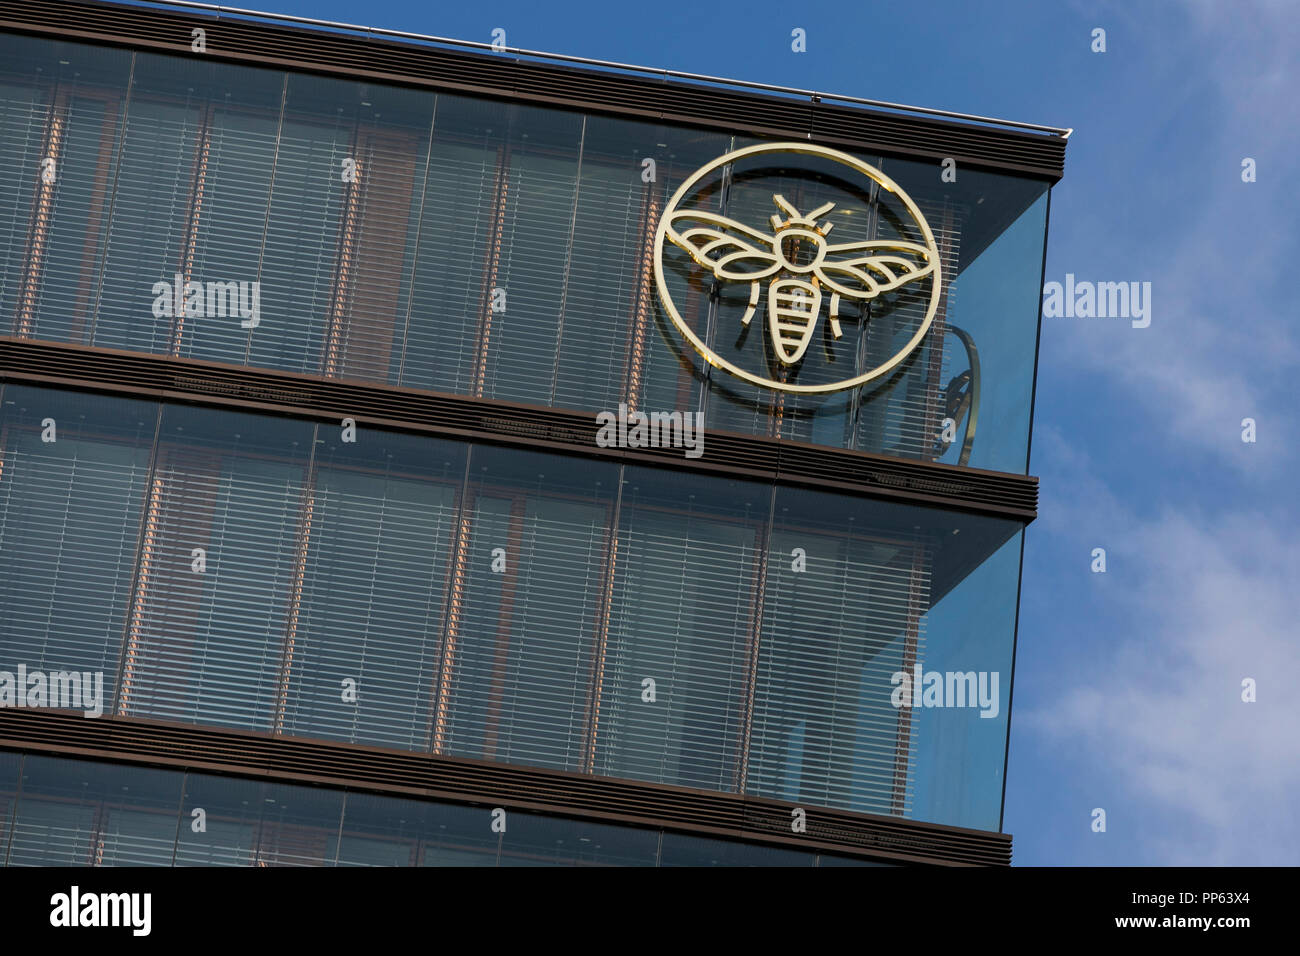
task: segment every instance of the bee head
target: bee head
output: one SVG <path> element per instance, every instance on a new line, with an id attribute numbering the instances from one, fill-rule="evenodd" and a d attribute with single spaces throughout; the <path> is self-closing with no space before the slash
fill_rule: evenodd
<path id="1" fill-rule="evenodd" d="M 818 224 L 817 220 L 834 208 L 835 202 L 825 203 L 806 216 L 801 215 L 795 207 L 779 194 L 774 194 L 773 199 L 778 208 L 787 214 L 788 218 L 783 220 L 779 215 L 773 215 L 770 220 L 775 233 L 791 228 L 799 228 L 812 231 L 824 237 L 834 227 L 828 220 Z"/>

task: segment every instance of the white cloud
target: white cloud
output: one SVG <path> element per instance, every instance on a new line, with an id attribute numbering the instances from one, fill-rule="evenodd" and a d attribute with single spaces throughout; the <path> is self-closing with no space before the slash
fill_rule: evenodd
<path id="1" fill-rule="evenodd" d="M 1110 55 L 1148 58 L 1143 73 L 1153 105 L 1151 115 L 1133 115 L 1129 126 L 1105 126 L 1105 120 L 1082 132 L 1065 175 L 1087 182 L 1091 195 L 1069 192 L 1070 205 L 1053 211 L 1052 248 L 1047 279 L 1059 281 L 1068 270 L 1082 280 L 1152 282 L 1152 326 L 1137 330 L 1121 319 L 1044 319 L 1044 363 L 1098 374 L 1171 436 L 1243 471 L 1276 476 L 1281 467 L 1300 349 L 1290 278 L 1300 247 L 1288 209 L 1266 197 L 1292 195 L 1291 183 L 1300 178 L 1300 128 L 1282 119 L 1294 113 L 1300 21 L 1291 3 L 1201 4 L 1183 6 L 1184 19 L 1165 8 L 1112 8 L 1104 12 L 1121 19 L 1133 45 Z M 1260 421 L 1261 439 L 1254 457 L 1240 455 L 1239 422 L 1247 416 Z M 1165 117 L 1189 82 L 1210 99 Z M 1260 181 L 1240 183 L 1240 157 L 1257 158 Z"/>
<path id="2" fill-rule="evenodd" d="M 1096 476 L 1085 455 L 1049 433 L 1048 452 L 1062 468 L 1052 468 L 1059 501 L 1044 531 L 1073 536 L 1080 527 L 1123 530 L 1125 558 L 1122 585 L 1096 593 L 1130 623 L 1125 632 L 1097 641 L 1095 679 L 1066 675 L 1061 697 L 1051 705 L 1017 715 L 1016 728 L 1035 735 L 1059 752 L 1073 752 L 1105 786 L 1118 788 L 1134 801 L 1128 806 L 1109 807 L 1112 832 L 1126 820 L 1142 820 L 1135 856 L 1152 864 L 1295 864 L 1300 853 L 1300 822 L 1295 795 L 1300 792 L 1300 638 L 1295 599 L 1300 580 L 1300 553 L 1292 532 L 1267 511 L 1247 512 L 1231 505 L 1215 516 L 1166 509 L 1148 519 L 1137 516 Z M 1241 702 L 1241 680 L 1248 677 L 1258 682 L 1258 702 Z"/>

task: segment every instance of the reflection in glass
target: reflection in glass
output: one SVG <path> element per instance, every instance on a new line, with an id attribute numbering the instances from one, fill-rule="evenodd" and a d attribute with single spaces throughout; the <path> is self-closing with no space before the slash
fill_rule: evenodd
<path id="1" fill-rule="evenodd" d="M 110 763 L 97 763 L 28 755 L 23 764 L 21 791 L 13 821 L 8 866 L 164 866 L 172 864 L 181 782 L 179 773 Z"/>
<path id="2" fill-rule="evenodd" d="M 675 329 L 659 303 L 651 265 L 654 231 L 673 191 L 704 163 L 756 140 L 715 132 L 142 52 L 133 54 L 10 36 L 0 41 L 0 109 L 8 131 L 0 156 L 14 172 L 0 205 L 0 321 L 20 335 L 589 411 L 613 410 L 621 401 L 646 410 L 705 411 L 708 428 L 924 460 L 959 461 L 963 443 L 941 440 L 954 382 L 968 367 L 956 328 L 976 343 L 984 368 L 983 413 L 969 462 L 975 467 L 1024 473 L 1036 350 L 1048 186 L 1040 180 L 972 168 L 944 183 L 929 162 L 863 155 L 914 198 L 937 240 L 946 284 L 931 332 L 897 370 L 858 389 L 825 395 L 797 395 L 762 389 L 706 365 Z M 698 206 L 765 227 L 778 191 L 802 212 L 833 201 L 834 242 L 914 237 L 913 228 L 880 190 L 845 180 L 802 156 L 785 156 L 702 183 Z M 878 366 L 900 351 L 924 316 L 926 295 L 906 287 L 867 303 L 845 300 L 839 339 L 823 317 L 799 368 L 774 370 L 791 381 L 825 384 Z M 762 317 L 741 327 L 748 285 L 715 281 L 670 251 L 665 275 L 683 319 L 719 352 L 772 360 Z M 233 316 L 153 316 L 154 283 L 176 281 L 260 283 L 260 316 L 252 329 Z M 51 183 L 40 181 L 41 160 L 54 156 L 61 174 Z"/>
<path id="3" fill-rule="evenodd" d="M 317 438 L 311 490 L 304 505 L 302 565 L 297 569 L 285 644 L 285 699 L 278 727 L 282 733 L 420 750 L 428 748 L 445 605 L 446 584 L 466 455 L 465 447 L 430 439 L 368 430 L 360 442 L 342 442 L 338 429 L 321 429 Z"/>
<path id="4" fill-rule="evenodd" d="M 0 392 L 0 669 L 13 673 L 24 663 L 29 670 L 94 672 L 102 675 L 103 711 L 112 714 L 118 688 L 119 668 L 149 477 L 150 457 L 159 411 L 156 403 L 7 384 Z"/>
<path id="5" fill-rule="evenodd" d="M 598 773 L 721 791 L 735 791 L 739 784 L 751 659 L 749 638 L 758 610 L 756 593 L 759 546 L 770 508 L 770 488 L 758 484 L 697 477 L 659 469 L 628 468 L 624 476 L 609 629 L 595 677 L 601 694 L 595 769 Z"/>
<path id="6" fill-rule="evenodd" d="M 335 864 L 345 793 L 337 791 L 198 774 L 186 774 L 181 820 L 191 822 L 178 828 L 175 863 L 180 866 L 327 866 Z M 203 828 L 195 827 L 196 810 L 202 811 Z"/>
<path id="7" fill-rule="evenodd" d="M 148 493 L 139 568 L 123 656 L 118 712 L 129 715 L 264 730 L 273 729 L 280 706 L 280 680 L 291 595 L 300 572 L 303 489 L 315 426 L 299 421 L 177 405 L 166 406 L 159 428 L 157 463 Z"/>
<path id="8" fill-rule="evenodd" d="M 612 514 L 618 471 L 612 464 L 483 446 L 475 446 L 470 461 L 465 520 L 459 532 L 466 545 L 462 564 L 453 571 L 451 600 L 462 610 L 448 621 L 441 683 L 444 688 L 435 720 L 435 752 L 573 770 L 586 768 L 591 722 L 590 677 L 609 565 Z"/>

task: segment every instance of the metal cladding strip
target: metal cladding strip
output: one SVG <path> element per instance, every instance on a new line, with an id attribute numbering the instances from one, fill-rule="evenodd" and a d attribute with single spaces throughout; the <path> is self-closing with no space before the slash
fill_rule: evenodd
<path id="1" fill-rule="evenodd" d="M 313 72 L 364 78 L 397 84 L 548 103 L 595 112 L 785 138 L 812 139 L 841 146 L 934 159 L 950 156 L 962 164 L 1030 174 L 1055 182 L 1063 176 L 1065 137 L 830 103 L 789 95 L 762 94 L 730 88 L 513 58 L 507 53 L 481 53 L 301 26 L 289 27 L 227 11 L 218 16 L 179 8 L 170 10 L 77 0 L 0 0 L 0 28 L 191 55 L 189 29 L 200 25 L 206 32 L 207 57 Z"/>
<path id="2" fill-rule="evenodd" d="M 313 419 L 351 417 L 362 425 L 618 460 L 633 464 L 669 465 L 677 469 L 929 504 L 970 512 L 1031 521 L 1036 517 L 1038 482 L 1034 477 L 972 469 L 755 436 L 705 431 L 705 456 L 690 460 L 673 448 L 601 448 L 595 444 L 595 414 L 397 387 L 224 365 L 217 363 L 0 336 L 0 380 L 273 412 Z"/>
<path id="3" fill-rule="evenodd" d="M 5 708 L 0 709 L 0 750 L 100 760 L 363 791 L 396 797 L 439 799 L 466 804 L 483 804 L 605 822 L 664 828 L 683 833 L 734 838 L 788 848 L 838 853 L 890 862 L 959 865 L 1009 865 L 1011 852 L 1011 835 L 809 806 L 806 834 L 790 833 L 792 804 L 752 797 L 407 751 L 110 716 L 88 719 L 78 712 Z"/>

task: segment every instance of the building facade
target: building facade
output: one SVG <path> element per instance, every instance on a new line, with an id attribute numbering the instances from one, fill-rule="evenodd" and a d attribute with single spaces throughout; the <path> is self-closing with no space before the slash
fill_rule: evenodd
<path id="1" fill-rule="evenodd" d="M 0 468 L 0 859 L 8 865 L 624 865 L 1008 863 L 1012 845 L 1001 829 L 1023 533 L 1036 512 L 1036 480 L 1027 475 L 1049 188 L 1062 174 L 1065 134 L 458 47 L 453 44 L 260 17 L 87 2 L 0 2 Z"/>

